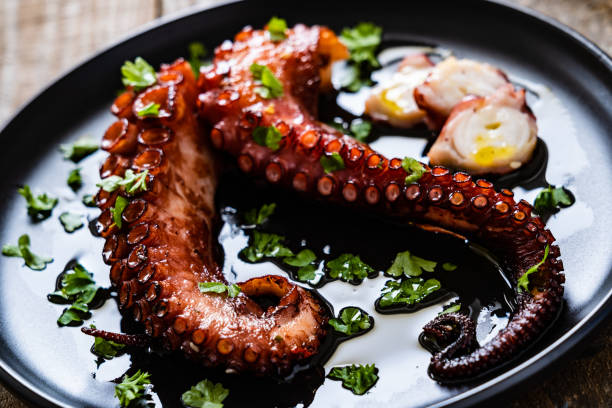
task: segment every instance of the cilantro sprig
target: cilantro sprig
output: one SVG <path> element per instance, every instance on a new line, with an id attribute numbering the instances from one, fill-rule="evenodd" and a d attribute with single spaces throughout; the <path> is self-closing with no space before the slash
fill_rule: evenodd
<path id="1" fill-rule="evenodd" d="M 223 387 L 222 383 L 214 383 L 207 379 L 205 379 L 192 386 L 189 390 L 182 394 L 181 399 L 184 405 L 191 408 L 223 408 L 223 402 L 229 394 L 229 390 Z"/>
<path id="2" fill-rule="evenodd" d="M 348 64 L 347 74 L 342 81 L 342 87 L 352 92 L 356 92 L 364 86 L 368 86 L 372 84 L 370 77 L 371 72 L 375 69 L 380 67 L 380 63 L 376 57 L 376 51 L 381 42 L 382 34 L 382 28 L 371 23 L 367 22 L 362 22 L 353 28 L 344 28 L 340 35 L 340 39 L 347 47 L 350 53 Z"/>
<path id="3" fill-rule="evenodd" d="M 338 317 L 329 320 L 329 324 L 337 331 L 348 336 L 356 334 L 365 331 L 371 327 L 372 318 L 365 312 L 356 307 L 347 307 L 342 309 Z"/>
<path id="4" fill-rule="evenodd" d="M 329 379 L 342 381 L 342 386 L 350 390 L 357 395 L 362 395 L 372 388 L 378 380 L 378 370 L 374 364 L 366 365 L 356 365 L 354 364 L 350 366 L 338 367 L 333 367 L 328 376 Z"/>
<path id="5" fill-rule="evenodd" d="M 82 200 L 81 200 L 83 204 L 84 205 L 88 207 L 96 207 L 95 196 L 91 194 L 85 194 L 82 198 Z"/>
<path id="6" fill-rule="evenodd" d="M 28 214 L 33 220 L 40 221 L 46 219 L 51 215 L 53 209 L 58 203 L 58 199 L 54 197 L 50 197 L 45 193 L 34 195 L 27 184 L 18 190 L 18 193 L 24 197 L 26 201 L 26 206 Z"/>
<path id="7" fill-rule="evenodd" d="M 419 180 L 426 171 L 425 167 L 419 162 L 415 159 L 410 157 L 405 157 L 402 161 L 402 166 L 405 171 L 409 173 L 405 180 L 405 184 L 410 184 L 415 182 Z"/>
<path id="8" fill-rule="evenodd" d="M 403 275 L 410 277 L 420 276 L 423 271 L 433 272 L 437 264 L 435 261 L 430 261 L 414 255 L 409 251 L 405 251 L 397 254 L 395 259 L 390 268 L 385 273 L 391 276 L 398 277 Z"/>
<path id="9" fill-rule="evenodd" d="M 121 68 L 122 82 L 124 86 L 132 86 L 137 91 L 141 90 L 151 85 L 155 84 L 157 80 L 154 68 L 145 60 L 141 57 L 137 57 L 134 62 L 129 61 L 125 61 Z"/>
<path id="10" fill-rule="evenodd" d="M 267 220 L 274 212 L 276 207 L 276 203 L 271 203 L 267 204 L 263 204 L 259 211 L 257 208 L 253 208 L 244 213 L 244 222 L 249 225 L 260 225 L 267 221 Z"/>
<path id="11" fill-rule="evenodd" d="M 254 63 L 249 67 L 255 81 L 258 86 L 253 91 L 265 99 L 270 99 L 277 98 L 283 95 L 283 84 L 277 79 L 273 73 L 267 66 Z"/>
<path id="12" fill-rule="evenodd" d="M 358 255 L 346 253 L 326 263 L 326 269 L 328 274 L 331 278 L 338 279 L 349 282 L 360 282 L 375 271 L 372 267 L 363 262 Z"/>
<path id="13" fill-rule="evenodd" d="M 188 46 L 188 50 L 189 56 L 188 61 L 194 74 L 197 80 L 199 76 L 200 68 L 207 63 L 202 59 L 207 55 L 207 51 L 203 43 L 199 42 L 191 42 Z"/>
<path id="14" fill-rule="evenodd" d="M 253 139 L 258 145 L 262 146 L 267 147 L 274 151 L 278 150 L 280 147 L 280 142 L 282 138 L 281 132 L 274 126 L 259 126 L 254 129 L 252 135 Z"/>
<path id="15" fill-rule="evenodd" d="M 201 293 L 205 293 L 212 292 L 221 294 L 222 293 L 227 293 L 228 296 L 232 298 L 236 297 L 242 291 L 238 285 L 234 284 L 227 285 L 221 282 L 199 282 L 198 287 Z"/>
<path id="16" fill-rule="evenodd" d="M 421 301 L 430 294 L 441 288 L 440 282 L 435 279 L 429 279 L 427 280 L 418 277 L 406 279 L 400 282 L 391 280 L 387 281 L 381 293 L 381 296 L 378 301 L 380 307 L 389 307 L 401 305 L 411 306 Z"/>
<path id="17" fill-rule="evenodd" d="M 288 248 L 282 244 L 284 237 L 271 233 L 267 233 L 254 230 L 248 247 L 245 248 L 239 253 L 250 262 L 257 262 L 265 258 L 285 257 L 293 255 L 293 252 Z"/>
<path id="18" fill-rule="evenodd" d="M 95 185 L 107 192 L 113 192 L 123 186 L 125 191 L 128 194 L 135 194 L 135 193 L 147 191 L 147 186 L 146 182 L 148 174 L 148 170 L 144 170 L 143 172 L 136 173 L 129 169 L 125 171 L 124 177 L 113 175 L 103 179 Z"/>
<path id="19" fill-rule="evenodd" d="M 151 384 L 150 379 L 150 374 L 146 372 L 142 372 L 139 369 L 133 376 L 124 375 L 121 382 L 115 386 L 115 397 L 119 399 L 121 407 L 128 407 L 132 401 L 139 399 L 143 397 L 147 386 Z"/>
<path id="20" fill-rule="evenodd" d="M 72 143 L 68 144 L 64 144 L 60 145 L 60 150 L 64 154 L 64 159 L 73 161 L 74 163 L 78 162 L 87 156 L 97 151 L 99 147 L 98 142 L 91 138 L 85 136 L 80 138 L 76 141 Z"/>
<path id="21" fill-rule="evenodd" d="M 446 314 L 459 312 L 461 308 L 461 304 L 457 304 L 446 307 L 444 310 L 439 313 L 438 312 L 438 316 L 444 315 Z"/>
<path id="22" fill-rule="evenodd" d="M 530 289 L 528 287 L 529 285 L 529 275 L 530 275 L 538 271 L 539 267 L 545 263 L 549 253 L 550 246 L 551 245 L 547 244 L 544 251 L 544 255 L 541 261 L 535 265 L 531 267 L 518 279 L 517 286 L 519 292 L 526 292 Z"/>
<path id="23" fill-rule="evenodd" d="M 540 215 L 552 214 L 556 212 L 561 208 L 572 205 L 574 201 L 570 192 L 563 187 L 555 187 L 550 185 L 546 188 L 545 188 L 539 192 L 534 202 L 535 211 Z"/>
<path id="24" fill-rule="evenodd" d="M 67 178 L 67 183 L 70 188 L 74 191 L 76 192 L 82 185 L 83 181 L 82 182 L 82 177 L 80 173 L 80 168 L 76 168 L 72 170 L 71 170 Z"/>
<path id="25" fill-rule="evenodd" d="M 117 343 L 110 340 L 106 340 L 101 337 L 96 336 L 94 339 L 93 353 L 106 360 L 111 360 L 122 352 L 126 346 L 123 344 Z M 91 324 L 90 326 L 92 329 L 96 329 L 95 325 Z"/>
<path id="26" fill-rule="evenodd" d="M 339 153 L 334 152 L 330 155 L 322 155 L 320 159 L 320 163 L 324 170 L 326 174 L 330 174 L 335 171 L 340 170 L 346 168 L 343 160 Z"/>
<path id="27" fill-rule="evenodd" d="M 109 208 L 113 219 L 114 224 L 120 229 L 122 228 L 122 215 L 125 208 L 129 202 L 126 198 L 121 196 L 117 196 L 114 207 Z"/>
<path id="28" fill-rule="evenodd" d="M 54 303 L 67 304 L 71 305 L 63 311 L 57 321 L 60 326 L 72 324 L 80 324 L 84 320 L 89 318 L 91 314 L 89 308 L 100 288 L 93 279 L 93 275 L 85 269 L 82 265 L 77 263 L 69 270 L 64 273 L 60 285 L 60 289 L 48 295 L 48 299 Z"/>
<path id="29" fill-rule="evenodd" d="M 18 239 L 18 245 L 5 244 L 2 248 L 2 253 L 4 256 L 15 257 L 19 257 L 23 258 L 25 265 L 29 267 L 30 269 L 39 271 L 45 269 L 47 264 L 53 262 L 53 258 L 36 255 L 30 250 L 30 239 L 27 234 L 23 234 Z"/>
<path id="30" fill-rule="evenodd" d="M 59 217 L 59 219 L 66 232 L 71 233 L 84 226 L 81 213 L 79 214 L 68 212 L 63 212 Z"/>
<path id="31" fill-rule="evenodd" d="M 295 255 L 284 258 L 283 262 L 291 266 L 298 267 L 297 274 L 298 280 L 306 282 L 314 280 L 316 276 L 316 272 L 318 268 L 318 265 L 316 261 L 316 256 L 314 252 L 308 249 L 303 249 Z"/>
<path id="32" fill-rule="evenodd" d="M 267 30 L 269 34 L 272 41 L 276 42 L 284 40 L 286 37 L 287 24 L 285 20 L 281 18 L 276 17 L 272 17 L 267 24 Z"/>
<path id="33" fill-rule="evenodd" d="M 151 102 L 143 107 L 139 110 L 137 111 L 137 115 L 140 117 L 155 117 L 159 116 L 159 110 L 161 106 L 161 105 L 157 103 Z"/>

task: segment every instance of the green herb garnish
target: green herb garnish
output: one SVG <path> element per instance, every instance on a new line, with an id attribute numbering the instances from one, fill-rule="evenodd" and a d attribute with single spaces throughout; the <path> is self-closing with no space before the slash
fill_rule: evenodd
<path id="1" fill-rule="evenodd" d="M 243 249 L 240 253 L 243 256 L 250 262 L 255 262 L 259 261 L 265 257 L 283 257 L 292 256 L 293 252 L 282 244 L 284 237 L 275 234 L 260 232 L 255 230 L 251 238 L 249 246 Z"/>
<path id="2" fill-rule="evenodd" d="M 438 314 L 438 316 L 450 313 L 454 313 L 459 312 L 461 308 L 461 304 L 456 304 L 446 308 Z"/>
<path id="3" fill-rule="evenodd" d="M 117 196 L 115 203 L 115 206 L 110 209 L 114 223 L 119 229 L 122 228 L 122 215 L 125 208 L 129 202 L 127 199 L 121 196 Z"/>
<path id="4" fill-rule="evenodd" d="M 284 258 L 284 263 L 299 268 L 297 272 L 298 279 L 301 281 L 309 281 L 315 279 L 316 275 L 317 266 L 316 261 L 316 256 L 313 251 L 308 249 L 304 249 L 295 255 Z"/>
<path id="5" fill-rule="evenodd" d="M 147 191 L 147 186 L 146 182 L 148 174 L 148 170 L 144 170 L 143 172 L 135 173 L 130 169 L 126 170 L 123 178 L 119 176 L 113 175 L 102 179 L 101 182 L 96 184 L 96 186 L 101 188 L 105 191 L 112 192 L 123 186 L 127 194 L 134 194 L 140 191 L 142 192 Z"/>
<path id="6" fill-rule="evenodd" d="M 449 262 L 446 262 L 442 264 L 442 268 L 446 271 L 448 271 L 448 272 L 456 270 L 458 266 L 454 264 Z"/>
<path id="7" fill-rule="evenodd" d="M 270 148 L 271 150 L 275 151 L 279 149 L 282 136 L 281 132 L 274 126 L 259 126 L 255 128 L 252 134 L 253 140 L 259 145 Z"/>
<path id="8" fill-rule="evenodd" d="M 201 59 L 207 55 L 207 51 L 203 43 L 199 42 L 193 42 L 188 45 L 189 58 L 188 61 L 194 74 L 197 80 L 199 76 L 200 68 L 206 64 L 206 63 Z"/>
<path id="9" fill-rule="evenodd" d="M 26 201 L 28 215 L 38 221 L 48 218 L 50 216 L 53 209 L 58 204 L 58 199 L 49 196 L 45 193 L 34 196 L 28 185 L 24 185 L 22 188 L 18 189 L 18 193 L 24 197 Z"/>
<path id="10" fill-rule="evenodd" d="M 377 375 L 378 370 L 374 364 L 368 365 L 353 365 L 349 366 L 339 367 L 333 367 L 327 377 L 333 380 L 341 380 L 344 388 L 351 390 L 355 395 L 362 395 L 375 385 L 379 377 Z"/>
<path id="11" fill-rule="evenodd" d="M 67 179 L 67 183 L 71 188 L 74 191 L 78 190 L 82 185 L 82 177 L 80 173 L 80 168 L 76 168 L 70 171 Z"/>
<path id="12" fill-rule="evenodd" d="M 227 295 L 232 298 L 237 296 L 241 291 L 240 287 L 235 284 L 227 285 L 221 282 L 199 282 L 198 285 L 200 292 L 205 293 L 210 292 L 219 293 L 223 293 L 227 292 Z"/>
<path id="13" fill-rule="evenodd" d="M 409 175 L 405 179 L 405 184 L 410 184 L 415 182 L 419 180 L 426 171 L 425 167 L 419 162 L 413 158 L 409 157 L 405 157 L 402 161 L 402 166 Z"/>
<path id="14" fill-rule="evenodd" d="M 391 280 L 386 282 L 382 291 L 382 295 L 379 299 L 379 305 L 382 307 L 388 307 L 400 304 L 402 304 L 410 306 L 423 300 L 428 295 L 441 288 L 440 282 L 435 279 L 430 279 L 426 280 L 416 277 L 418 278 L 409 278 L 399 282 Z"/>
<path id="15" fill-rule="evenodd" d="M 246 224 L 251 225 L 261 225 L 274 213 L 276 206 L 274 202 L 269 204 L 263 204 L 260 209 L 253 208 L 244 213 L 244 220 Z"/>
<path id="16" fill-rule="evenodd" d="M 370 73 L 376 68 L 380 67 L 380 64 L 376 57 L 376 50 L 381 42 L 382 32 L 382 28 L 371 23 L 363 22 L 352 28 L 344 28 L 340 36 L 341 41 L 346 45 L 350 53 L 347 70 L 347 75 L 342 81 L 342 86 L 352 92 L 356 92 L 363 86 L 371 85 Z"/>
<path id="17" fill-rule="evenodd" d="M 392 266 L 386 271 L 387 274 L 395 277 L 399 277 L 403 275 L 410 277 L 420 276 L 423 270 L 429 272 L 433 272 L 437 264 L 435 261 L 429 261 L 411 254 L 410 251 L 405 251 L 397 254 Z"/>
<path id="18" fill-rule="evenodd" d="M 63 274 L 59 290 L 48 295 L 49 300 L 56 303 L 71 304 L 62 314 L 57 321 L 60 326 L 64 326 L 73 323 L 80 323 L 84 320 L 90 317 L 89 307 L 100 288 L 95 283 L 92 277 L 93 275 L 89 272 L 80 264 L 75 264 L 71 270 L 67 271 Z"/>
<path id="19" fill-rule="evenodd" d="M 125 61 L 121 68 L 122 82 L 124 86 L 132 86 L 137 91 L 141 90 L 156 83 L 156 74 L 154 68 L 141 57 L 137 57 L 134 62 L 129 61 Z"/>
<path id="20" fill-rule="evenodd" d="M 97 141 L 87 137 L 82 137 L 73 143 L 69 144 L 64 144 L 60 145 L 60 149 L 63 153 L 64 159 L 71 160 L 76 163 L 85 157 L 93 153 L 98 150 L 99 146 Z"/>
<path id="21" fill-rule="evenodd" d="M 23 258 L 26 266 L 33 270 L 41 270 L 45 269 L 47 264 L 52 262 L 54 258 L 39 256 L 33 253 L 30 248 L 30 237 L 26 234 L 24 234 L 19 237 L 17 246 L 8 244 L 5 244 L 2 248 L 2 253 L 4 256 L 17 257 Z"/>
<path id="22" fill-rule="evenodd" d="M 271 40 L 275 42 L 284 40 L 286 37 L 285 31 L 287 30 L 287 24 L 285 20 L 277 17 L 272 17 L 267 24 L 267 30 L 269 33 Z"/>
<path id="23" fill-rule="evenodd" d="M 529 275 L 538 271 L 538 268 L 545 263 L 549 253 L 550 246 L 548 243 L 545 248 L 544 255 L 541 261 L 535 265 L 531 267 L 518 279 L 517 286 L 519 292 L 528 291 L 529 281 Z"/>
<path id="24" fill-rule="evenodd" d="M 96 207 L 95 196 L 91 194 L 87 194 L 82 197 L 82 202 L 85 206 L 90 207 Z"/>
<path id="25" fill-rule="evenodd" d="M 563 206 L 569 206 L 573 204 L 573 198 L 564 187 L 555 188 L 554 186 L 548 186 L 548 187 L 539 192 L 534 202 L 535 211 L 540 215 L 551 214 L 556 212 Z"/>
<path id="26" fill-rule="evenodd" d="M 184 405 L 191 408 L 223 408 L 223 401 L 229 394 L 229 390 L 223 387 L 222 383 L 214 383 L 206 379 L 193 386 L 189 390 L 182 394 L 181 399 Z"/>
<path id="27" fill-rule="evenodd" d="M 147 385 L 151 384 L 150 379 L 150 374 L 146 372 L 142 372 L 139 370 L 132 376 L 124 375 L 121 383 L 115 386 L 115 397 L 119 399 L 120 404 L 123 408 L 129 406 L 131 402 L 142 397 Z"/>
<path id="28" fill-rule="evenodd" d="M 103 339 L 102 337 L 95 336 L 93 350 L 95 354 L 103 358 L 103 359 L 110 360 L 118 355 L 126 346 L 123 344 L 117 343 L 113 341 Z M 96 329 L 95 325 L 91 324 L 89 328 Z"/>
<path id="29" fill-rule="evenodd" d="M 157 117 L 159 114 L 159 109 L 161 106 L 160 104 L 151 102 L 143 107 L 139 110 L 137 111 L 137 115 L 140 117 Z"/>
<path id="30" fill-rule="evenodd" d="M 376 271 L 373 268 L 363 262 L 360 258 L 361 257 L 351 254 L 346 253 L 333 260 L 326 263 L 326 268 L 330 277 L 336 279 L 338 278 L 344 281 L 361 281 L 369 275 Z"/>
<path id="31" fill-rule="evenodd" d="M 354 119 L 351 123 L 349 128 L 352 135 L 355 139 L 361 142 L 366 142 L 371 132 L 372 128 L 372 123 L 361 119 Z"/>
<path id="32" fill-rule="evenodd" d="M 59 217 L 59 219 L 65 230 L 65 231 L 70 233 L 75 231 L 83 226 L 84 224 L 82 220 L 82 216 L 79 214 L 68 212 L 63 212 Z"/>
<path id="33" fill-rule="evenodd" d="M 283 95 L 283 88 L 282 83 L 278 80 L 267 66 L 254 63 L 250 66 L 250 70 L 256 82 L 259 86 L 254 89 L 253 91 L 265 99 L 270 99 L 279 97 Z"/>
<path id="34" fill-rule="evenodd" d="M 345 168 L 343 160 L 339 153 L 335 152 L 328 156 L 324 154 L 320 159 L 320 163 L 326 173 L 329 174 L 335 171 L 340 170 Z"/>
<path id="35" fill-rule="evenodd" d="M 352 335 L 370 328 L 371 326 L 371 319 L 368 314 L 355 307 L 346 307 L 341 312 L 338 318 L 329 319 L 329 324 L 337 331 L 346 335 Z"/>

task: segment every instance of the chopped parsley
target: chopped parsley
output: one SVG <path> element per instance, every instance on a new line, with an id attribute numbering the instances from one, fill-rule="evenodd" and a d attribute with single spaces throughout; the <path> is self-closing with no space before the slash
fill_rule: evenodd
<path id="1" fill-rule="evenodd" d="M 58 204 L 58 199 L 47 195 L 46 193 L 40 194 L 35 196 L 28 185 L 24 185 L 22 188 L 18 189 L 18 193 L 24 197 L 26 201 L 27 211 L 29 216 L 38 221 L 48 218 L 50 216 L 53 209 Z"/>
<path id="2" fill-rule="evenodd" d="M 275 42 L 284 40 L 286 37 L 287 24 L 285 20 L 277 17 L 272 17 L 267 24 L 267 30 L 269 33 L 271 40 Z"/>
<path id="3" fill-rule="evenodd" d="M 156 83 L 156 74 L 154 68 L 141 57 L 137 57 L 134 62 L 129 61 L 125 61 L 121 68 L 122 82 L 124 86 L 132 86 L 137 91 L 141 90 Z"/>
<path id="4" fill-rule="evenodd" d="M 77 191 L 82 185 L 82 178 L 80 172 L 80 168 L 76 168 L 70 171 L 67 179 L 67 183 L 71 188 L 73 191 Z"/>
<path id="5" fill-rule="evenodd" d="M 360 258 L 361 257 L 351 254 L 346 253 L 333 260 L 326 263 L 326 268 L 330 277 L 335 279 L 339 279 L 346 281 L 360 282 L 375 271 L 373 268 L 363 262 Z"/>
<path id="6" fill-rule="evenodd" d="M 454 264 L 449 262 L 446 262 L 442 264 L 442 266 L 443 270 L 448 271 L 448 272 L 456 270 L 458 266 Z"/>
<path id="7" fill-rule="evenodd" d="M 411 254 L 410 251 L 405 251 L 397 254 L 392 266 L 386 271 L 387 274 L 395 277 L 399 277 L 403 275 L 410 277 L 420 276 L 423 270 L 429 272 L 433 272 L 437 264 L 435 261 L 430 261 Z"/>
<path id="8" fill-rule="evenodd" d="M 419 180 L 426 171 L 425 167 L 419 162 L 415 159 L 410 157 L 405 157 L 402 161 L 402 166 L 407 173 L 409 173 L 405 180 L 405 184 L 410 184 L 415 182 Z"/>
<path id="9" fill-rule="evenodd" d="M 297 272 L 298 278 L 301 281 L 309 281 L 315 279 L 316 275 L 316 271 L 318 267 L 316 263 L 316 256 L 313 251 L 308 249 L 304 249 L 295 255 L 284 258 L 283 262 L 289 265 L 299 268 Z"/>
<path id="10" fill-rule="evenodd" d="M 119 176 L 115 175 L 110 176 L 103 179 L 95 185 L 107 192 L 112 192 L 122 187 L 124 187 L 126 193 L 130 194 L 134 194 L 140 191 L 142 192 L 147 191 L 147 186 L 146 182 L 148 174 L 148 170 L 144 170 L 143 172 L 135 173 L 130 169 L 126 170 L 123 178 Z"/>
<path id="11" fill-rule="evenodd" d="M 71 304 L 68 308 L 65 309 L 57 321 L 60 326 L 64 326 L 70 324 L 79 324 L 84 320 L 90 317 L 89 307 L 96 295 L 100 287 L 96 285 L 92 277 L 93 275 L 89 272 L 80 264 L 75 264 L 72 269 L 65 272 L 60 283 L 60 289 L 48 295 L 48 299 L 54 303 Z"/>
<path id="12" fill-rule="evenodd" d="M 283 257 L 292 256 L 293 252 L 282 244 L 284 237 L 275 234 L 260 232 L 255 230 L 251 238 L 249 246 L 243 249 L 240 253 L 241 255 L 251 262 L 257 262 L 266 257 Z"/>
<path id="13" fill-rule="evenodd" d="M 83 226 L 84 224 L 82 220 L 82 216 L 79 214 L 68 212 L 63 212 L 59 217 L 59 219 L 66 232 L 70 233 L 75 231 Z"/>
<path id="14" fill-rule="evenodd" d="M 90 207 L 96 207 L 95 196 L 91 194 L 87 194 L 82 197 L 82 202 L 85 206 Z"/>
<path id="15" fill-rule="evenodd" d="M 114 223 L 120 230 L 122 227 L 122 215 L 125 208 L 129 202 L 127 199 L 121 196 L 117 196 L 114 206 L 110 209 Z"/>
<path id="16" fill-rule="evenodd" d="M 342 81 L 342 86 L 352 92 L 358 91 L 361 87 L 371 85 L 370 73 L 376 68 L 380 67 L 380 64 L 376 57 L 376 50 L 381 42 L 382 32 L 382 28 L 371 23 L 363 22 L 352 28 L 344 28 L 340 35 L 340 39 L 347 47 L 350 53 L 348 70 L 346 76 Z"/>
<path id="17" fill-rule="evenodd" d="M 374 364 L 368 365 L 356 365 L 354 364 L 350 366 L 338 367 L 333 367 L 328 376 L 329 379 L 342 381 L 342 386 L 350 390 L 357 395 L 362 395 L 375 385 L 379 377 L 377 375 L 378 370 Z"/>
<path id="18" fill-rule="evenodd" d="M 253 139 L 258 145 L 270 148 L 271 150 L 275 151 L 279 149 L 282 136 L 281 132 L 274 126 L 259 126 L 255 128 L 252 134 Z"/>
<path id="19" fill-rule="evenodd" d="M 339 153 L 335 152 L 328 156 L 324 154 L 320 159 L 320 163 L 326 173 L 329 174 L 335 171 L 340 170 L 345 168 L 343 160 Z"/>
<path id="20" fill-rule="evenodd" d="M 551 214 L 557 212 L 560 208 L 569 206 L 573 204 L 573 196 L 563 187 L 556 188 L 552 186 L 548 186 L 548 187 L 539 192 L 534 202 L 535 211 L 540 215 Z"/>
<path id="21" fill-rule="evenodd" d="M 366 142 L 371 132 L 372 128 L 372 123 L 361 119 L 352 120 L 349 128 L 352 135 L 355 139 L 361 142 Z"/>
<path id="22" fill-rule="evenodd" d="M 199 282 L 198 285 L 200 292 L 205 293 L 210 292 L 219 293 L 223 293 L 227 292 L 227 295 L 232 298 L 236 297 L 241 291 L 240 287 L 235 284 L 227 285 L 221 282 Z"/>
<path id="23" fill-rule="evenodd" d="M 207 64 L 201 59 L 207 55 L 207 51 L 203 43 L 199 42 L 193 42 L 188 45 L 189 58 L 188 61 L 194 74 L 197 80 L 199 76 L 200 68 Z"/>
<path id="24" fill-rule="evenodd" d="M 329 319 L 329 324 L 338 332 L 342 333 L 349 336 L 371 328 L 371 318 L 368 314 L 356 307 L 345 307 L 341 312 L 338 318 Z"/>
<path id="25" fill-rule="evenodd" d="M 115 386 L 115 397 L 119 399 L 121 407 L 125 407 L 129 406 L 131 402 L 142 397 L 146 388 L 146 386 L 151 384 L 150 379 L 150 374 L 146 372 L 142 372 L 139 369 L 133 376 L 129 377 L 127 374 L 122 377 L 122 382 Z"/>
<path id="26" fill-rule="evenodd" d="M 258 86 L 255 88 L 254 92 L 265 99 L 270 99 L 279 97 L 283 95 L 283 88 L 282 83 L 278 80 L 267 66 L 254 63 L 250 66 L 250 70 Z"/>
<path id="27" fill-rule="evenodd" d="M 382 295 L 379 299 L 379 305 L 382 307 L 388 307 L 402 304 L 410 306 L 421 301 L 428 295 L 441 288 L 440 282 L 435 279 L 430 279 L 426 280 L 418 278 L 409 278 L 400 282 L 391 280 L 387 281 L 382 291 Z"/>
<path id="28" fill-rule="evenodd" d="M 41 270 L 45 269 L 47 264 L 53 262 L 53 258 L 36 255 L 30 250 L 30 239 L 27 234 L 23 234 L 18 239 L 18 245 L 5 244 L 2 248 L 2 253 L 4 256 L 17 257 L 23 258 L 26 266 L 33 270 Z"/>
<path id="29" fill-rule="evenodd" d="M 529 275 L 538 271 L 538 268 L 545 263 L 549 253 L 550 246 L 548 243 L 545 248 L 544 255 L 541 261 L 535 265 L 531 267 L 518 279 L 517 286 L 519 292 L 528 291 L 529 281 Z"/>
<path id="30" fill-rule="evenodd" d="M 229 394 L 229 390 L 223 387 L 222 383 L 214 383 L 207 379 L 206 379 L 193 386 L 189 390 L 182 394 L 181 399 L 184 405 L 190 408 L 223 408 L 223 401 Z"/>
<path id="31" fill-rule="evenodd" d="M 64 159 L 71 160 L 76 163 L 85 157 L 97 151 L 99 147 L 98 142 L 88 137 L 82 137 L 73 143 L 69 144 L 64 144 L 60 145 L 60 149 L 64 155 Z"/>
<path id="32" fill-rule="evenodd" d="M 141 117 L 149 116 L 150 117 L 157 117 L 159 114 L 159 109 L 161 106 L 160 104 L 151 102 L 143 107 L 139 110 L 137 112 L 138 116 Z"/>
<path id="33" fill-rule="evenodd" d="M 267 219 L 274 213 L 276 206 L 275 202 L 268 204 L 263 204 L 260 209 L 253 208 L 244 213 L 244 220 L 246 224 L 251 225 L 260 225 L 267 221 Z"/>
<path id="34" fill-rule="evenodd" d="M 461 308 L 461 304 L 456 304 L 446 308 L 438 314 L 438 316 L 450 313 L 454 313 L 459 312 Z"/>
<path id="35" fill-rule="evenodd" d="M 123 344 L 117 343 L 113 341 L 103 339 L 102 337 L 98 337 L 96 336 L 94 341 L 93 352 L 97 355 L 106 360 L 109 360 L 117 356 L 126 346 Z M 89 326 L 93 329 L 97 327 L 93 324 Z"/>

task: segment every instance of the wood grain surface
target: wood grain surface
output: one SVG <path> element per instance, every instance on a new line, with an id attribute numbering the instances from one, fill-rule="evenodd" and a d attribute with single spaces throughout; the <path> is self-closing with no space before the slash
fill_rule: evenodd
<path id="1" fill-rule="evenodd" d="M 0 0 L 0 123 L 6 121 L 18 108 L 55 77 L 101 48 L 124 36 L 139 26 L 161 16 L 173 13 L 195 4 L 216 4 L 217 0 Z M 559 362 L 547 375 L 508 393 L 496 406 L 512 408 L 530 407 L 543 408 L 586 407 L 612 407 L 612 322 L 608 322 L 571 357 Z M 612 0 L 516 0 L 513 2 L 538 10 L 572 27 L 592 40 L 608 53 L 612 55 Z M 0 386 L 0 408 L 21 408 L 26 406 Z"/>

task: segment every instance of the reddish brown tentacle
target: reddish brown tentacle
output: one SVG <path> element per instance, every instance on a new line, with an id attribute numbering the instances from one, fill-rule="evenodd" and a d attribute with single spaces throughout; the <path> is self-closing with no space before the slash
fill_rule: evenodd
<path id="1" fill-rule="evenodd" d="M 128 346 L 143 347 L 150 345 L 150 338 L 146 336 L 142 335 L 130 335 L 121 333 L 117 333 L 86 327 L 80 329 L 84 333 L 91 336 L 103 338 L 105 340 L 112 341 L 116 343 L 121 344 Z"/>

